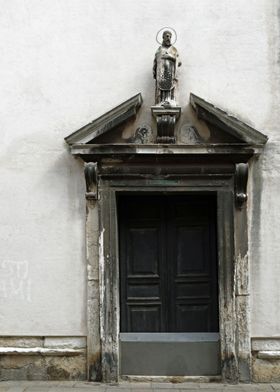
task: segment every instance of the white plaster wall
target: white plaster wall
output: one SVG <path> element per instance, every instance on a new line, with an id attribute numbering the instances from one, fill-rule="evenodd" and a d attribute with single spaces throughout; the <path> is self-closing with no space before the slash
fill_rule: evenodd
<path id="1" fill-rule="evenodd" d="M 250 224 L 251 230 L 250 252 L 251 256 L 251 289 L 252 293 L 251 310 L 251 336 L 266 337 L 280 337 L 280 292 L 279 287 L 280 265 L 280 140 L 279 126 L 280 105 L 280 84 L 279 49 L 280 5 L 278 1 L 274 0 L 267 3 L 267 7 L 265 19 L 266 29 L 266 37 L 268 48 L 266 56 L 268 77 L 265 97 L 266 101 L 266 114 L 261 122 L 255 124 L 270 137 L 262 157 L 254 165 L 254 173 L 252 177 L 254 183 L 251 188 L 253 189 L 253 196 L 250 202 L 251 208 Z M 264 93 L 256 87 L 256 97 Z"/>
<path id="2" fill-rule="evenodd" d="M 275 212 L 280 206 L 278 193 L 280 158 L 277 152 L 279 103 L 277 58 L 275 52 L 278 42 L 276 0 L 176 0 L 172 2 L 164 0 L 101 0 L 0 0 L 1 106 L 0 126 L 1 132 L 0 243 L 0 334 L 30 335 L 82 335 L 86 333 L 85 324 L 84 186 L 81 163 L 72 158 L 63 142 L 64 137 L 137 92 L 142 92 L 144 103 L 139 122 L 150 122 L 150 108 L 154 94 L 151 68 L 155 51 L 158 45 L 155 41 L 156 32 L 163 26 L 173 26 L 178 34 L 177 46 L 183 62 L 180 72 L 180 103 L 183 107 L 187 104 L 190 91 L 231 112 L 267 134 L 272 140 L 263 164 L 258 164 L 264 171 L 257 193 L 262 183 L 261 218 L 261 231 L 253 230 L 252 244 L 258 242 L 258 253 L 252 245 L 253 301 L 252 329 L 254 334 L 265 335 L 276 334 L 279 329 L 279 292 L 275 277 L 279 271 L 279 254 L 280 232 L 275 229 L 279 223 Z"/>

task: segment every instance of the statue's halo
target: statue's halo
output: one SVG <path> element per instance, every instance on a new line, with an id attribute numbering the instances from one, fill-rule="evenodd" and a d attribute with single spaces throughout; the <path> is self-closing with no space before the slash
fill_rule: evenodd
<path id="1" fill-rule="evenodd" d="M 170 27 L 165 27 L 161 28 L 157 33 L 156 38 L 157 43 L 162 44 L 162 35 L 165 30 L 170 30 L 172 33 L 172 37 L 175 37 L 171 43 L 173 45 L 177 40 L 177 34 L 175 30 L 176 29 L 174 29 Z M 160 36 L 161 42 L 159 39 Z"/>

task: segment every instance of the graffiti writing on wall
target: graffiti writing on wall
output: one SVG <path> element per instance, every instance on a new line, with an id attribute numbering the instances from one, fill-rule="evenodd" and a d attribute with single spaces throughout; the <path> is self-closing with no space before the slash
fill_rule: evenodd
<path id="1" fill-rule="evenodd" d="M 31 282 L 29 274 L 29 264 L 26 260 L 20 261 L 6 260 L 2 260 L 0 263 L 0 298 L 25 300 L 26 301 L 31 302 Z"/>

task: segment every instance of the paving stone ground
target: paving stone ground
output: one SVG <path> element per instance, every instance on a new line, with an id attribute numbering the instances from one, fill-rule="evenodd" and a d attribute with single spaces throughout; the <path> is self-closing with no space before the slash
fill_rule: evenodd
<path id="1" fill-rule="evenodd" d="M 136 383 L 126 382 L 115 385 L 107 384 L 102 384 L 86 382 L 73 382 L 67 381 L 63 382 L 49 381 L 0 381 L 0 392 L 82 392 L 136 392 L 184 392 L 182 391 L 191 392 L 215 391 L 222 392 L 247 392 L 245 391 L 267 392 L 280 391 L 280 384 L 247 384 L 231 385 L 219 383 L 180 383 L 176 384 L 168 383 L 158 383 L 150 382 L 142 383 L 138 382 Z"/>

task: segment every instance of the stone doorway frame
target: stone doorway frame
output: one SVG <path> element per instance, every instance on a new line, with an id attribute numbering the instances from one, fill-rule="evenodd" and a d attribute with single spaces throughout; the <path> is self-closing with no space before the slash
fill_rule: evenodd
<path id="1" fill-rule="evenodd" d="M 247 193 L 248 161 L 252 158 L 260 155 L 268 139 L 265 135 L 194 94 L 190 93 L 190 106 L 198 121 L 204 122 L 213 138 L 208 139 L 202 138 L 198 143 L 182 144 L 154 144 L 150 141 L 137 136 L 137 129 L 133 138 L 123 140 L 116 137 L 115 131 L 119 131 L 135 121 L 139 109 L 142 103 L 142 97 L 140 92 L 65 138 L 73 156 L 82 158 L 85 164 L 87 210 L 86 229 L 87 268 L 87 316 L 88 336 L 87 340 L 88 360 L 88 380 L 113 382 L 119 379 L 118 343 L 119 313 L 118 302 L 118 266 L 116 196 L 117 192 L 157 191 L 162 192 L 216 192 L 218 200 L 218 251 L 220 267 L 219 274 L 220 328 L 221 342 L 222 380 L 234 383 L 240 381 L 247 382 L 251 381 L 251 349 L 249 323 L 249 283 L 247 217 Z"/>
<path id="2" fill-rule="evenodd" d="M 173 174 L 167 178 L 153 174 L 147 181 L 147 172 L 149 168 L 145 165 L 145 177 L 141 168 L 132 175 L 130 164 L 120 171 L 116 162 L 113 169 L 111 164 L 89 163 L 86 167 L 86 175 L 88 187 L 87 198 L 87 222 L 86 229 L 87 249 L 88 293 L 87 311 L 88 315 L 88 379 L 97 381 L 114 382 L 119 381 L 119 327 L 120 323 L 119 290 L 118 230 L 117 211 L 117 194 L 162 193 L 168 194 L 205 193 L 215 193 L 217 198 L 218 273 L 219 291 L 219 313 L 221 352 L 221 374 L 223 381 L 233 383 L 240 381 L 247 382 L 251 381 L 251 353 L 249 327 L 249 290 L 247 225 L 246 190 L 247 176 L 239 172 L 246 170 L 247 164 L 241 165 L 218 163 L 207 169 L 204 163 L 198 163 L 194 166 L 185 164 L 183 169 L 168 163 L 169 172 Z M 92 180 L 89 186 L 90 175 Z"/>

